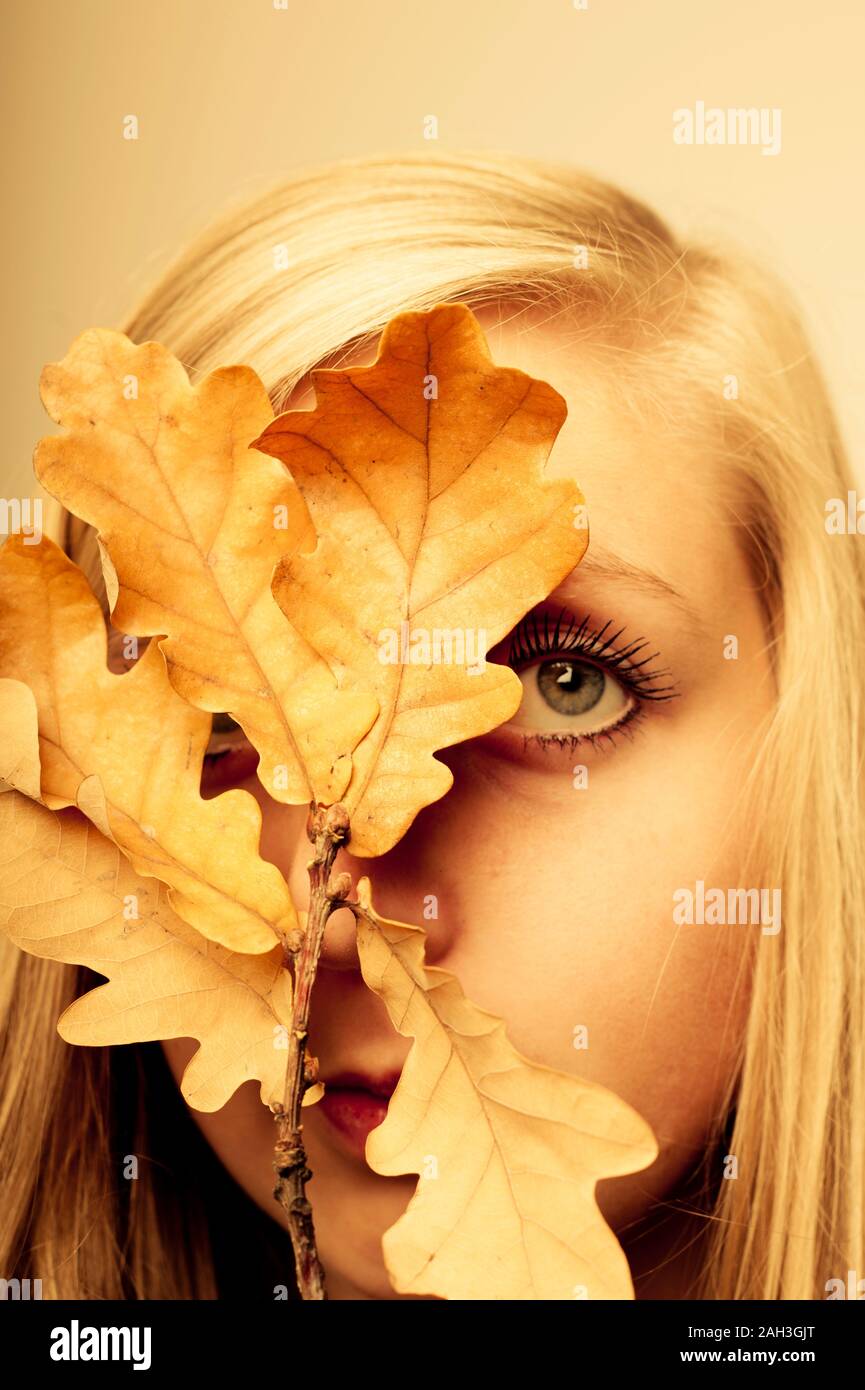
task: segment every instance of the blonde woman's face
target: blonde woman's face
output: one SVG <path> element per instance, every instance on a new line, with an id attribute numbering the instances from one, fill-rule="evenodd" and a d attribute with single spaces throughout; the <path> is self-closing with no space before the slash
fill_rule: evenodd
<path id="1" fill-rule="evenodd" d="M 553 452 L 552 472 L 573 474 L 587 498 L 591 540 L 584 564 L 492 655 L 515 664 L 524 686 L 523 706 L 509 726 L 440 755 L 454 771 L 454 787 L 442 801 L 422 812 L 401 844 L 378 861 L 354 861 L 347 852 L 335 868 L 372 876 L 380 913 L 427 927 L 429 962 L 455 973 L 472 1001 L 504 1019 L 513 1044 L 529 1058 L 608 1086 L 645 1116 L 657 1135 L 661 1154 L 651 1170 L 600 1184 L 599 1197 L 605 1216 L 621 1234 L 682 1185 L 701 1158 L 735 1075 L 745 1022 L 754 949 L 771 949 L 776 939 L 756 925 L 680 925 L 673 919 L 677 889 L 771 887 L 742 881 L 743 859 L 753 834 L 738 805 L 773 692 L 758 601 L 729 519 L 720 507 L 711 452 L 631 420 L 561 326 L 524 326 L 524 319 L 486 326 L 494 359 L 549 381 L 566 397 L 570 413 Z M 385 1081 L 398 1073 L 411 1044 L 393 1030 L 383 1006 L 362 982 L 347 910 L 330 921 L 312 1006 L 311 1046 L 333 1101 L 304 1110 L 304 1132 L 313 1178 L 308 1188 L 331 1297 L 393 1297 L 381 1257 L 381 1237 L 405 1209 L 417 1179 L 376 1176 L 362 1157 L 366 1130 L 381 1119 L 385 1106 L 350 1083 Z M 226 1168 L 275 1221 L 283 1217 L 272 1195 L 273 1119 L 250 1082 L 216 1115 L 191 1112 Z M 285 872 L 300 904 L 307 900 L 305 810 L 273 804 L 254 778 L 255 758 L 241 749 L 213 762 L 209 775 L 213 794 L 234 782 L 255 792 L 264 812 L 262 852 Z M 196 1045 L 182 1038 L 163 1045 L 177 1078 Z"/>

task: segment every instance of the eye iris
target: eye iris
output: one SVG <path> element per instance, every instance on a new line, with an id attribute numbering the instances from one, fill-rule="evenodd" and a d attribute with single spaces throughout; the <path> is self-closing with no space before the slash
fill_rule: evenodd
<path id="1" fill-rule="evenodd" d="M 569 715 L 577 715 L 591 710 L 600 700 L 603 693 L 605 680 L 604 674 L 597 667 L 572 661 L 556 660 L 542 663 L 537 670 L 537 685 L 544 699 L 556 712 Z"/>

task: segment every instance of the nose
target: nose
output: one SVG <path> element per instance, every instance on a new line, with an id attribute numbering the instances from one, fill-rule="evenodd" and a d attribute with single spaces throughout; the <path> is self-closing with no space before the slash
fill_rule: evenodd
<path id="1" fill-rule="evenodd" d="M 437 860 L 430 851 L 436 840 L 429 827 L 419 827 L 416 822 L 397 846 L 384 855 L 373 858 L 353 856 L 349 845 L 338 852 L 332 874 L 349 873 L 353 887 L 348 897 L 355 899 L 358 879 L 368 876 L 372 885 L 372 902 L 379 916 L 422 928 L 426 931 L 426 961 L 431 964 L 441 960 L 451 950 L 458 931 L 458 907 L 454 883 L 447 871 L 444 855 Z M 350 909 L 340 908 L 331 915 L 326 926 L 320 963 L 323 969 L 357 971 L 360 967 L 357 951 L 355 918 Z"/>
<path id="2" fill-rule="evenodd" d="M 469 925 L 466 905 L 473 900 L 471 886 L 477 883 L 476 815 L 465 785 L 458 780 L 452 790 L 438 802 L 422 810 L 398 844 L 384 855 L 369 858 L 351 854 L 351 839 L 335 856 L 330 878 L 347 872 L 352 884 L 348 899 L 355 899 L 358 880 L 364 876 L 371 880 L 373 905 L 379 916 L 425 929 L 426 960 L 430 964 L 443 963 Z M 298 911 L 307 909 L 309 898 L 308 864 L 314 851 L 306 833 L 307 807 L 267 804 L 263 822 L 262 853 L 283 870 Z M 350 909 L 339 908 L 329 916 L 319 962 L 323 969 L 359 972 L 355 919 Z"/>
<path id="3" fill-rule="evenodd" d="M 360 969 L 356 943 L 356 930 L 354 914 L 347 908 L 339 908 L 331 914 L 326 925 L 320 960 L 320 968 L 341 971 L 356 971 Z M 356 896 L 356 883 L 366 870 L 359 867 L 360 861 L 342 849 L 337 855 L 333 870 L 333 877 L 347 872 L 353 885 L 348 897 L 353 900 Z M 374 866 L 377 861 L 370 861 Z"/>

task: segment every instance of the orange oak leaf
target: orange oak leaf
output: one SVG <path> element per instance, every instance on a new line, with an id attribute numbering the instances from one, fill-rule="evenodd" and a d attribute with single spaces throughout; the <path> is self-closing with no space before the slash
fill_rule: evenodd
<path id="1" fill-rule="evenodd" d="M 113 625 L 129 634 L 160 636 L 170 679 L 180 695 L 204 711 L 231 713 L 258 751 L 261 782 L 276 799 L 290 803 L 338 801 L 350 778 L 352 749 L 376 717 L 377 704 L 372 694 L 340 688 L 340 661 L 329 663 L 284 620 L 271 591 L 273 569 L 279 560 L 315 543 L 308 512 L 292 480 L 280 464 L 247 446 L 273 417 L 268 395 L 256 373 L 247 365 L 219 368 L 193 387 L 182 364 L 159 343 L 134 344 L 123 334 L 95 327 L 78 336 L 61 362 L 44 366 L 40 383 L 43 404 L 67 433 L 41 439 L 33 460 L 41 484 L 71 511 L 97 528 L 116 588 Z"/>
<path id="2" fill-rule="evenodd" d="M 237 954 L 201 936 L 171 910 L 163 884 L 137 875 L 124 855 L 75 809 L 54 812 L 13 791 L 0 798 L 0 926 L 18 947 L 34 955 L 86 966 L 109 979 L 68 1006 L 58 1024 L 59 1035 L 72 1044 L 102 1046 L 184 1037 L 196 1038 L 200 1045 L 184 1072 L 180 1089 L 189 1104 L 202 1111 L 218 1111 L 244 1081 L 258 1079 L 262 1102 L 273 1106 L 282 1101 L 286 1064 L 285 1036 L 291 1022 L 291 981 L 279 946 L 259 955 Z"/>
<path id="3" fill-rule="evenodd" d="M 544 478 L 544 465 L 567 410 L 563 399 L 547 383 L 493 364 L 480 325 L 466 305 L 454 304 L 396 317 L 384 331 L 377 360 L 371 367 L 313 371 L 316 409 L 283 413 L 252 443 L 285 463 L 303 495 L 318 537 L 316 549 L 284 555 L 274 577 L 274 594 L 295 632 L 330 666 L 338 664 L 346 687 L 374 692 L 381 710 L 376 722 L 353 751 L 351 781 L 341 798 L 350 815 L 353 854 L 380 855 L 397 843 L 420 809 L 444 795 L 454 779 L 434 752 L 488 731 L 514 715 L 523 687 L 513 669 L 484 661 L 485 651 L 501 640 L 524 613 L 551 592 L 579 561 L 587 546 L 587 531 L 574 523 L 583 496 L 571 480 Z"/>
<path id="4" fill-rule="evenodd" d="M 627 1259 L 596 1205 L 594 1191 L 597 1180 L 644 1169 L 659 1152 L 650 1127 L 614 1093 L 586 1080 L 526 1060 L 508 1042 L 503 1021 L 470 1003 L 453 974 L 425 964 L 424 930 L 379 917 L 372 904 L 368 879 L 358 884 L 358 946 L 364 981 L 381 997 L 398 1032 L 415 1039 L 383 1123 L 368 1136 L 365 1157 L 375 1172 L 389 1176 L 415 1172 L 421 1175 L 408 1209 L 382 1239 L 386 1266 L 397 1292 L 455 1299 L 512 1300 L 631 1299 L 633 1291 Z"/>
<path id="5" fill-rule="evenodd" d="M 276 867 L 258 856 L 262 814 L 254 797 L 238 788 L 206 801 L 200 794 L 201 765 L 210 734 L 210 716 L 181 699 L 166 677 L 163 656 L 152 643 L 129 673 L 115 676 L 106 667 L 106 631 L 101 609 L 79 569 L 46 537 L 36 546 L 12 535 L 0 552 L 0 678 L 25 683 L 33 693 L 38 713 L 42 800 L 53 809 L 80 803 L 125 852 L 139 874 L 156 876 L 171 887 L 170 902 L 179 915 L 204 935 L 235 950 L 264 953 L 298 923 L 286 883 Z M 27 719 L 26 702 L 21 702 L 20 719 Z"/>

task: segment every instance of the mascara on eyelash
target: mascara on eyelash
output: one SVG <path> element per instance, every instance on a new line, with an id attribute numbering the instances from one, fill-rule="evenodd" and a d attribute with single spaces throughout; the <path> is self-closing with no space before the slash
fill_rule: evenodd
<path id="1" fill-rule="evenodd" d="M 645 715 L 645 709 L 636 703 L 618 722 L 605 728 L 578 733 L 568 733 L 561 731 L 544 732 L 540 731 L 525 734 L 523 742 L 525 752 L 531 743 L 546 751 L 566 749 L 573 751 L 588 744 L 597 752 L 604 752 L 616 744 L 619 739 L 623 737 L 633 742 L 635 734 L 640 728 Z"/>
<path id="2" fill-rule="evenodd" d="M 568 610 L 563 607 L 551 631 L 551 615 L 545 610 L 541 615 L 542 627 L 537 610 L 533 610 L 523 618 L 514 631 L 508 656 L 509 665 L 516 667 L 544 654 L 554 655 L 577 654 L 617 673 L 636 695 L 647 700 L 669 700 L 679 694 L 672 679 L 661 685 L 656 684 L 672 676 L 670 670 L 645 670 L 660 654 L 656 651 L 643 656 L 638 660 L 633 659 L 650 645 L 647 639 L 637 638 L 620 648 L 614 646 L 624 631 L 624 626 L 608 635 L 613 620 L 608 620 L 593 631 L 588 631 L 591 618 L 588 614 L 580 621 Z"/>

